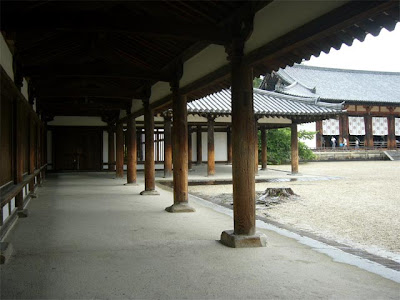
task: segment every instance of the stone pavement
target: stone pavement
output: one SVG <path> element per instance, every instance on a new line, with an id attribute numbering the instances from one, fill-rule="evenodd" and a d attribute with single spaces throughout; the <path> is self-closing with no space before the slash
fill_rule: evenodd
<path id="1" fill-rule="evenodd" d="M 333 251 L 331 247 L 319 244 L 307 246 L 292 238 L 284 236 L 258 222 L 261 231 L 268 235 L 268 244 L 266 248 L 234 249 L 225 247 L 218 242 L 222 230 L 233 229 L 233 221 L 226 211 L 194 197 L 190 199 L 191 205 L 197 209 L 195 213 L 170 214 L 163 209 L 172 204 L 172 192 L 158 187 L 161 196 L 139 196 L 144 186 L 141 173 L 138 186 L 123 186 L 124 179 L 113 179 L 113 174 L 99 173 L 64 173 L 49 175 L 43 187 L 38 190 L 38 198 L 31 200 L 28 206 L 30 217 L 18 221 L 5 240 L 13 244 L 14 252 L 10 260 L 1 267 L 1 299 L 44 298 L 70 299 L 83 298 L 188 299 L 237 299 L 272 298 L 301 299 L 323 298 L 398 299 L 400 294 L 400 284 L 396 282 L 346 263 L 335 262 L 332 257 L 322 253 Z M 399 273 L 394 271 L 389 276 L 396 277 Z"/>

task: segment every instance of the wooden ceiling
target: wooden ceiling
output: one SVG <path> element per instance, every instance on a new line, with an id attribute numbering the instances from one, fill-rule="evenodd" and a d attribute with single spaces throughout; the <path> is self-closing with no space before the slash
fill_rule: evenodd
<path id="1" fill-rule="evenodd" d="M 19 78 L 28 78 L 30 83 L 29 91 L 36 100 L 39 108 L 46 113 L 52 115 L 96 115 L 113 114 L 121 109 L 130 111 L 131 99 L 141 99 L 146 88 L 158 81 L 171 82 L 175 77 L 175 66 L 193 55 L 211 43 L 218 44 L 225 44 L 229 36 L 227 25 L 232 17 L 245 11 L 259 9 L 269 2 L 213 1 L 85 1 L 81 2 L 73 1 L 1 1 L 1 28 L 16 60 L 14 64 L 14 71 Z"/>
<path id="2" fill-rule="evenodd" d="M 39 109 L 47 115 L 96 115 L 108 120 L 114 120 L 121 110 L 130 110 L 131 100 L 143 98 L 150 86 L 159 81 L 171 82 L 175 79 L 182 63 L 212 44 L 227 45 L 232 38 L 233 20 L 267 8 L 271 1 L 2 1 L 1 5 L 1 30 L 14 56 L 14 71 L 17 83 L 24 77 L 29 80 L 29 97 L 36 100 Z M 264 74 L 314 55 L 318 56 L 321 51 L 328 52 L 332 46 L 338 49 L 343 43 L 351 45 L 354 39 L 363 40 L 368 32 L 377 35 L 383 27 L 392 30 L 399 19 L 399 1 L 389 1 L 352 1 L 294 30 L 247 54 L 245 59 L 253 67 L 255 75 Z M 224 66 L 182 88 L 189 101 L 230 86 L 229 66 Z M 168 107 L 170 98 L 166 97 L 155 103 L 153 107 Z"/>

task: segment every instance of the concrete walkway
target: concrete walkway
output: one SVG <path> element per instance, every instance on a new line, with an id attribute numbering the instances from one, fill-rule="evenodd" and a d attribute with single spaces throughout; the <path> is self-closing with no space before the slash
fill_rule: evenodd
<path id="1" fill-rule="evenodd" d="M 221 231 L 234 228 L 232 218 L 223 212 L 219 212 L 193 197 L 190 201 L 198 212 L 186 214 L 172 214 L 165 212 L 164 208 L 172 204 L 172 192 L 158 188 L 161 196 L 138 196 L 143 189 L 143 179 L 139 180 L 139 186 L 123 186 L 124 179 L 113 179 L 113 174 L 95 173 L 66 174 L 50 174 L 43 187 L 38 190 L 38 197 L 29 203 L 29 218 L 19 220 L 5 240 L 13 244 L 14 254 L 7 264 L 1 266 L 1 299 L 15 298 L 92 299 L 126 298 L 145 299 L 234 299 L 272 298 L 303 299 L 324 298 L 399 299 L 400 285 L 393 281 L 351 265 L 335 262 L 332 258 L 296 241 L 265 229 L 261 229 L 268 237 L 268 246 L 264 248 L 242 249 L 227 248 L 218 242 Z M 329 251 L 322 246 L 320 251 Z"/>

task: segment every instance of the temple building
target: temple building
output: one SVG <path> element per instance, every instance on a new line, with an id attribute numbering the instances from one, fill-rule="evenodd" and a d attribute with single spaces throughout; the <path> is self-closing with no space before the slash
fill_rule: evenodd
<path id="1" fill-rule="evenodd" d="M 281 69 L 266 76 L 261 84 L 261 88 L 283 94 L 301 97 L 317 97 L 320 101 L 328 103 L 343 103 L 347 112 L 339 117 L 317 122 L 307 129 L 317 131 L 317 136 L 311 147 L 316 148 L 331 147 L 331 138 L 334 137 L 338 141 L 338 145 L 343 144 L 345 138 L 348 142 L 348 146 L 368 149 L 379 148 L 391 149 L 400 148 L 400 93 L 399 89 L 400 83 L 400 72 L 387 72 L 352 70 L 325 68 L 295 64 L 294 66 Z"/>

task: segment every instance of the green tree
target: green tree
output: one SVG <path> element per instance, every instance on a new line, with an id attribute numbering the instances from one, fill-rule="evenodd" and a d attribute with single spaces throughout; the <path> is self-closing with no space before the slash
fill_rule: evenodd
<path id="1" fill-rule="evenodd" d="M 291 156 L 291 132 L 290 128 L 282 128 L 276 129 L 268 130 L 267 135 L 267 159 L 269 164 L 279 164 L 286 163 L 290 162 Z M 304 143 L 299 141 L 299 156 L 301 160 L 311 160 L 315 157 L 313 153 Z M 305 139 L 312 139 L 316 132 L 308 132 L 303 130 L 298 132 L 298 137 Z M 261 137 L 260 132 L 258 133 L 259 139 L 259 153 L 261 150 Z"/>
<path id="2" fill-rule="evenodd" d="M 253 88 L 259 88 L 260 84 L 262 83 L 262 79 L 258 77 L 259 78 L 254 78 L 253 81 Z"/>

